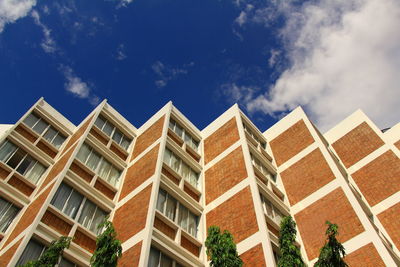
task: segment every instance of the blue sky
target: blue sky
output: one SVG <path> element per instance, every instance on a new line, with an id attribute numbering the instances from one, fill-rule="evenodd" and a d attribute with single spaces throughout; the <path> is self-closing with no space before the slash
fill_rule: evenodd
<path id="1" fill-rule="evenodd" d="M 236 101 L 262 131 L 267 129 L 279 118 L 300 104 L 311 117 L 325 131 L 360 107 L 383 128 L 399 122 L 397 108 L 400 103 L 400 37 L 398 33 L 400 4 L 394 0 L 279 1 L 225 0 L 193 0 L 77 1 L 3 0 L 0 4 L 0 84 L 3 100 L 0 109 L 0 123 L 13 123 L 41 96 L 74 123 L 78 123 L 104 98 L 138 128 L 170 99 L 201 130 Z M 374 28 L 369 25 L 372 17 L 375 21 Z"/>

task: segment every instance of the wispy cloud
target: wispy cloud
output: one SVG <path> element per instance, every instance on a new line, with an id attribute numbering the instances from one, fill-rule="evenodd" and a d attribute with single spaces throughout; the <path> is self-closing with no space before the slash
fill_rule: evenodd
<path id="1" fill-rule="evenodd" d="M 44 24 L 41 21 L 39 13 L 35 10 L 32 10 L 31 15 L 34 20 L 35 24 L 41 28 L 43 33 L 44 37 L 41 43 L 41 46 L 46 53 L 53 53 L 57 50 L 57 46 L 55 41 L 54 40 L 51 35 L 51 30 Z"/>
<path id="2" fill-rule="evenodd" d="M 191 62 L 187 64 L 185 64 L 180 67 L 174 67 L 167 65 L 166 65 L 160 61 L 156 61 L 152 66 L 152 69 L 157 76 L 157 80 L 155 81 L 155 85 L 159 88 L 165 87 L 168 83 L 169 81 L 177 79 L 178 76 L 187 74 L 189 69 L 190 68 L 194 66 L 194 62 Z"/>
<path id="3" fill-rule="evenodd" d="M 0 33 L 2 32 L 6 24 L 13 23 L 17 20 L 26 16 L 27 16 L 30 11 L 36 4 L 36 0 L 1 0 L 0 3 Z"/>
<path id="4" fill-rule="evenodd" d="M 123 60 L 127 58 L 126 51 L 125 53 L 126 48 L 125 50 L 125 46 L 124 44 L 120 44 L 117 48 L 116 55 L 116 59 L 119 60 Z"/>
<path id="5" fill-rule="evenodd" d="M 59 69 L 63 74 L 66 80 L 64 87 L 66 91 L 79 98 L 88 100 L 90 104 L 94 105 L 98 104 L 100 99 L 96 95 L 92 94 L 91 90 L 88 84 L 81 79 L 81 78 L 76 75 L 71 67 L 63 65 L 60 65 Z"/>
<path id="6" fill-rule="evenodd" d="M 275 83 L 264 89 L 263 93 L 254 95 L 250 98 L 242 100 L 250 112 L 260 112 L 278 117 L 299 105 L 303 106 L 314 121 L 325 131 L 359 108 L 363 109 L 381 127 L 390 126 L 399 121 L 398 110 L 400 103 L 400 36 L 397 31 L 400 24 L 400 2 L 396 0 L 320 0 L 294 4 L 290 1 L 272 1 L 272 5 L 255 10 L 252 17 L 247 16 L 246 23 L 261 23 L 268 27 L 281 15 L 284 19 L 284 26 L 278 34 L 284 46 L 281 51 L 290 63 L 281 73 Z M 275 62 L 274 55 L 271 51 L 270 66 Z"/>

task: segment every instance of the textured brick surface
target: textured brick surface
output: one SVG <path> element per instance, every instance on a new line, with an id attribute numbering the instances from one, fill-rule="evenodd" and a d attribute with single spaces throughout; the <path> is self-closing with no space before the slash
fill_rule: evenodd
<path id="1" fill-rule="evenodd" d="M 41 220 L 43 223 L 47 225 L 51 228 L 55 230 L 61 234 L 67 237 L 72 227 L 71 225 L 67 223 L 55 214 L 50 211 L 47 210 L 43 216 Z"/>
<path id="2" fill-rule="evenodd" d="M 71 137 L 68 142 L 64 149 L 63 150 L 62 154 L 66 152 L 68 149 L 70 147 L 84 134 L 86 130 L 93 118 L 93 116 L 92 116 L 77 130 L 75 132 Z"/>
<path id="3" fill-rule="evenodd" d="M 194 244 L 186 238 L 183 236 L 181 236 L 181 246 L 197 257 L 199 256 L 200 251 L 199 247 Z"/>
<path id="4" fill-rule="evenodd" d="M 45 142 L 41 140 L 41 141 L 38 142 L 36 146 L 45 153 L 52 158 L 53 158 L 58 154 L 55 152 L 51 149 L 50 149 L 49 145 L 45 143 Z"/>
<path id="5" fill-rule="evenodd" d="M 398 203 L 382 212 L 382 213 L 378 214 L 378 218 L 387 232 L 390 236 L 393 241 L 395 246 L 400 250 L 400 222 L 399 218 L 400 214 L 400 202 Z"/>
<path id="6" fill-rule="evenodd" d="M 77 230 L 72 241 L 74 242 L 83 248 L 92 253 L 93 253 L 96 248 L 96 242 L 84 233 L 78 230 Z"/>
<path id="7" fill-rule="evenodd" d="M 76 174 L 81 178 L 87 182 L 90 183 L 94 176 L 92 175 L 84 169 L 79 165 L 75 162 L 77 161 L 76 158 L 72 164 L 71 163 L 70 170 Z"/>
<path id="8" fill-rule="evenodd" d="M 235 117 L 231 119 L 223 125 L 212 134 L 204 140 L 204 149 L 205 165 L 220 154 L 237 141 L 239 140 L 239 134 Z"/>
<path id="9" fill-rule="evenodd" d="M 247 267 L 266 267 L 265 259 L 261 243 L 257 245 L 241 254 L 240 257 L 245 265 L 242 266 Z"/>
<path id="10" fill-rule="evenodd" d="M 400 151 L 400 140 L 398 141 L 394 144 Z"/>
<path id="11" fill-rule="evenodd" d="M 29 141 L 32 143 L 34 143 L 37 139 L 37 137 L 31 133 L 26 130 L 26 129 L 19 125 L 15 128 L 16 133 L 17 132 L 24 137 Z"/>
<path id="12" fill-rule="evenodd" d="M 5 168 L 2 166 L 1 167 L 2 163 L 0 163 L 0 179 L 4 179 L 3 180 L 8 177 L 8 176 L 10 173 L 10 171 L 9 171 Z"/>
<path id="13" fill-rule="evenodd" d="M 94 187 L 99 191 L 105 195 L 107 197 L 112 200 L 113 200 L 116 193 L 103 184 L 103 182 L 98 181 L 102 178 L 98 178 L 98 179 L 95 183 Z"/>
<path id="14" fill-rule="evenodd" d="M 52 188 L 51 186 L 47 189 L 32 202 L 31 203 L 25 211 L 14 228 L 5 242 L 3 246 L 4 247 L 17 237 L 19 234 L 32 224 L 42 206 L 49 194 Z"/>
<path id="15" fill-rule="evenodd" d="M 390 150 L 389 150 L 366 165 L 351 175 L 369 204 L 373 206 L 400 190 L 400 159 Z"/>
<path id="16" fill-rule="evenodd" d="M 133 236 L 144 228 L 146 223 L 147 216 L 151 192 L 152 184 L 148 186 L 132 198 L 119 208 L 117 210 L 114 217 L 113 222 L 116 230 L 118 234 L 118 238 L 121 242 L 125 242 L 128 239 Z"/>
<path id="17" fill-rule="evenodd" d="M 233 151 L 226 156 L 215 164 L 205 172 L 205 187 L 206 205 L 212 201 L 233 187 L 248 176 L 246 170 L 242 148 L 243 147 L 239 147 Z"/>
<path id="18" fill-rule="evenodd" d="M 136 162 L 130 167 L 128 169 L 126 173 L 121 193 L 120 200 L 122 199 L 132 191 L 153 175 L 155 171 L 158 156 L 159 144 L 151 150 Z"/>
<path id="19" fill-rule="evenodd" d="M 30 196 L 32 193 L 34 189 L 33 188 L 29 186 L 19 178 L 14 175 L 8 180 L 8 183 L 18 190 L 19 191 L 26 195 L 26 196 Z"/>
<path id="20" fill-rule="evenodd" d="M 7 265 L 11 260 L 18 248 L 22 240 L 22 237 L 19 241 L 10 248 L 2 255 L 0 257 L 0 266 L 7 266 Z"/>
<path id="21" fill-rule="evenodd" d="M 281 177 L 289 200 L 291 205 L 293 205 L 300 201 L 330 182 L 335 179 L 335 177 L 319 148 L 317 148 L 281 173 Z"/>
<path id="22" fill-rule="evenodd" d="M 119 259 L 118 263 L 118 267 L 135 267 L 139 266 L 140 255 L 142 246 L 142 241 L 140 241 L 140 242 L 122 253 L 122 257 Z"/>
<path id="23" fill-rule="evenodd" d="M 96 131 L 98 130 L 92 129 L 97 126 L 93 126 L 91 130 L 90 129 L 90 134 L 91 134 L 98 140 L 103 144 L 106 145 L 108 144 L 108 140 L 103 136 Z"/>
<path id="24" fill-rule="evenodd" d="M 165 116 L 163 116 L 156 122 L 142 133 L 142 134 L 138 136 L 134 146 L 133 154 L 131 158 L 131 161 L 135 158 L 141 153 L 148 147 L 161 137 L 164 123 Z"/>
<path id="25" fill-rule="evenodd" d="M 110 148 L 111 151 L 113 152 L 119 157 L 123 160 L 125 161 L 127 159 L 127 155 L 126 155 L 120 151 L 117 147 L 117 145 L 112 144 Z"/>
<path id="26" fill-rule="evenodd" d="M 175 239 L 176 231 L 157 217 L 155 217 L 154 222 L 154 228 L 158 229 L 160 231 L 173 240 Z"/>
<path id="27" fill-rule="evenodd" d="M 342 243 L 365 231 L 360 221 L 341 188 L 338 188 L 299 212 L 294 216 L 309 259 L 311 260 L 319 256 L 319 250 L 323 245 L 325 241 L 325 233 L 327 226 L 325 223 L 327 220 L 338 225 L 339 227 L 339 233 L 338 240 Z"/>
<path id="28" fill-rule="evenodd" d="M 343 163 L 347 168 L 351 166 L 383 145 L 384 143 L 380 138 L 366 122 L 363 122 L 352 130 L 336 141 L 332 145 L 339 157 Z"/>
<path id="29" fill-rule="evenodd" d="M 271 141 L 270 144 L 274 157 L 278 166 L 279 166 L 290 159 L 304 149 L 310 145 L 314 142 L 314 140 L 304 121 L 300 120 Z"/>
<path id="30" fill-rule="evenodd" d="M 384 267 L 386 266 L 377 251 L 375 247 L 372 243 L 370 243 L 366 245 L 349 254 L 345 257 L 345 262 L 351 267 Z"/>
<path id="31" fill-rule="evenodd" d="M 207 230 L 211 225 L 219 226 L 222 231 L 226 229 L 233 234 L 235 243 L 237 243 L 257 232 L 258 228 L 250 187 L 246 187 L 224 202 L 206 214 Z"/>

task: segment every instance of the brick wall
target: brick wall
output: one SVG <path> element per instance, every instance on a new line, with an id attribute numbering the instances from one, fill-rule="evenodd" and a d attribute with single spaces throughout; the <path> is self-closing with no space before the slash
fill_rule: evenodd
<path id="1" fill-rule="evenodd" d="M 266 267 L 265 259 L 261 243 L 241 254 L 240 257 L 245 265 L 242 266 L 247 267 Z"/>
<path id="2" fill-rule="evenodd" d="M 123 251 L 122 256 L 119 260 L 118 263 L 118 267 L 137 267 L 139 264 L 140 256 L 142 245 L 142 241 L 125 251 Z"/>
<path id="3" fill-rule="evenodd" d="M 205 165 L 209 162 L 232 145 L 239 140 L 239 134 L 235 117 L 234 117 L 227 122 L 212 134 L 204 140 L 204 151 Z"/>
<path id="4" fill-rule="evenodd" d="M 378 218 L 395 244 L 394 244 L 400 251 L 400 222 L 399 218 L 400 212 L 400 202 L 398 203 L 382 212 L 382 213 L 378 214 Z"/>
<path id="5" fill-rule="evenodd" d="M 373 206 L 400 190 L 400 160 L 390 149 L 360 169 L 356 172 L 352 174 L 354 180 L 370 205 Z"/>
<path id="6" fill-rule="evenodd" d="M 386 266 L 377 251 L 375 247 L 372 243 L 370 243 L 366 245 L 349 254 L 345 257 L 345 261 L 349 266 L 350 267 L 360 267 L 358 266 L 367 267 L 384 267 Z"/>
<path id="7" fill-rule="evenodd" d="M 148 186 L 116 210 L 115 215 L 113 221 L 116 231 L 118 234 L 118 239 L 124 242 L 128 239 L 133 236 L 144 228 L 145 228 L 149 204 L 151 192 L 152 184 Z"/>
<path id="8" fill-rule="evenodd" d="M 70 147 L 84 134 L 86 130 L 93 118 L 93 116 L 92 116 L 72 135 L 64 149 L 63 148 L 62 154 L 66 152 L 68 149 Z"/>
<path id="9" fill-rule="evenodd" d="M 142 133 L 142 134 L 138 136 L 134 146 L 133 154 L 131 158 L 132 161 L 135 158 L 141 153 L 148 147 L 161 137 L 164 123 L 165 116 L 163 116 L 156 122 Z"/>
<path id="10" fill-rule="evenodd" d="M 335 179 L 335 177 L 319 148 L 317 148 L 301 159 L 280 174 L 289 200 L 291 205 L 293 205 L 300 201 L 330 182 Z"/>
<path id="11" fill-rule="evenodd" d="M 292 126 L 271 141 L 270 144 L 274 157 L 278 166 L 279 166 L 291 158 L 310 145 L 314 142 L 314 140 L 304 121 L 300 120 Z"/>
<path id="12" fill-rule="evenodd" d="M 400 140 L 398 141 L 394 144 L 400 151 Z"/>
<path id="13" fill-rule="evenodd" d="M 324 223 L 328 220 L 332 223 L 336 223 L 339 227 L 339 231 L 338 240 L 342 243 L 363 232 L 364 229 L 361 223 L 346 196 L 341 188 L 338 188 L 299 212 L 294 216 L 309 259 L 311 260 L 318 257 L 320 248 L 324 245 L 325 239 L 325 232 L 328 226 Z"/>
<path id="14" fill-rule="evenodd" d="M 237 243 L 245 239 L 258 231 L 258 227 L 250 187 L 248 186 L 206 214 L 207 228 L 214 225 L 220 227 L 222 231 L 226 229 L 233 234 L 235 242 Z"/>
<path id="15" fill-rule="evenodd" d="M 151 150 L 136 162 L 130 167 L 128 169 L 126 173 L 121 193 L 120 200 L 122 199 L 140 185 L 154 174 L 158 157 L 159 145 L 157 145 Z"/>
<path id="16" fill-rule="evenodd" d="M 206 205 L 212 201 L 230 189 L 248 176 L 246 170 L 242 148 L 243 147 L 239 147 L 233 151 L 210 168 L 205 172 L 205 187 Z"/>
<path id="17" fill-rule="evenodd" d="M 68 235 L 72 228 L 73 227 L 58 216 L 52 212 L 48 210 L 47 210 L 43 216 L 41 220 L 43 223 L 47 225 L 51 228 L 55 230 L 61 234 L 61 235 L 68 236 Z"/>
<path id="18" fill-rule="evenodd" d="M 7 265 L 11 260 L 18 248 L 21 243 L 21 242 L 23 238 L 22 237 L 19 241 L 10 248 L 1 256 L 0 257 L 0 266 L 7 266 Z"/>
<path id="19" fill-rule="evenodd" d="M 384 143 L 380 138 L 366 122 L 363 122 L 352 130 L 336 141 L 332 145 L 339 157 L 343 163 L 347 168 L 351 166 L 383 145 Z"/>

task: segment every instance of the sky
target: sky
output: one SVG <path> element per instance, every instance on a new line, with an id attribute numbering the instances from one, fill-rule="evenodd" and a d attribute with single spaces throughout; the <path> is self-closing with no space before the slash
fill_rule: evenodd
<path id="1" fill-rule="evenodd" d="M 74 124 L 79 124 L 105 97 L 110 104 L 135 126 L 139 127 L 170 100 L 184 114 L 201 130 L 236 102 L 261 130 L 265 131 L 286 114 L 300 105 L 324 133 L 360 107 L 382 130 L 399 122 L 400 90 L 400 0 L 311 0 L 307 1 L 285 0 L 107 0 L 88 1 L 68 0 L 0 0 L 0 90 L 2 98 L 0 109 L 0 123 L 15 123 L 41 96 Z"/>

